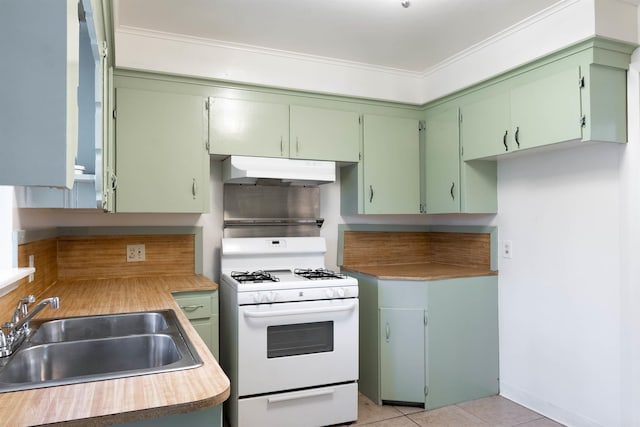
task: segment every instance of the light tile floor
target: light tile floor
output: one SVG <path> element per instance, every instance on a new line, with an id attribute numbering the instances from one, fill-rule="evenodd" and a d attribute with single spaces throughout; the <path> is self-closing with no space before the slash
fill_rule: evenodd
<path id="1" fill-rule="evenodd" d="M 428 411 L 419 408 L 392 406 L 385 405 L 381 406 L 375 404 L 363 395 L 359 393 L 358 421 L 351 426 L 385 427 L 414 427 L 418 426 L 449 427 L 474 427 L 478 426 L 507 427 L 558 427 L 562 425 L 526 408 L 500 396 L 494 396 Z"/>

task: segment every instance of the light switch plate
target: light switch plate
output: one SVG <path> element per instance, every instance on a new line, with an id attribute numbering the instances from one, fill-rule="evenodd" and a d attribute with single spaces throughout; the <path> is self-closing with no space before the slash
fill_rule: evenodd
<path id="1" fill-rule="evenodd" d="M 127 262 L 140 262 L 145 261 L 146 254 L 145 253 L 145 244 L 137 244 L 135 245 L 127 245 L 127 252 L 126 254 L 127 258 Z"/>
<path id="2" fill-rule="evenodd" d="M 513 248 L 512 241 L 510 240 L 505 240 L 504 242 L 503 240 L 502 250 L 502 254 L 503 258 L 506 258 L 511 259 L 513 255 Z"/>

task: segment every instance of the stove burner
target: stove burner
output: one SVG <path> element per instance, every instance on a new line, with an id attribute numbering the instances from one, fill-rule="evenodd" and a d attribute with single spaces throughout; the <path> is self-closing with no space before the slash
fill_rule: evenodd
<path id="1" fill-rule="evenodd" d="M 295 269 L 293 273 L 304 278 L 312 280 L 340 279 L 345 279 L 346 277 L 345 275 L 326 269 L 321 268 L 317 269 Z"/>
<path id="2" fill-rule="evenodd" d="M 239 272 L 235 271 L 231 272 L 231 277 L 236 280 L 240 283 L 253 283 L 274 282 L 278 282 L 279 278 L 276 277 L 269 273 L 264 271 L 259 270 L 252 272 Z"/>

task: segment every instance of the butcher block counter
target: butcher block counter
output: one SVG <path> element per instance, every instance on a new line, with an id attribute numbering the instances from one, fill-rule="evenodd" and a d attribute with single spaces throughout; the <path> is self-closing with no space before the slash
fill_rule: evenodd
<path id="1" fill-rule="evenodd" d="M 195 347 L 203 363 L 200 367 L 172 372 L 137 376 L 117 379 L 5 393 L 0 394 L 0 417 L 2 425 L 15 426 L 50 424 L 63 424 L 67 426 L 92 426 L 107 425 L 189 412 L 212 407 L 221 403 L 229 396 L 229 381 L 213 356 L 172 297 L 172 292 L 217 290 L 217 284 L 201 275 L 186 274 L 171 276 L 88 279 L 60 279 L 37 295 L 38 300 L 53 296 L 60 297 L 60 307 L 57 311 L 47 307 L 35 319 L 170 309 L 174 310 L 184 330 Z M 7 320 L 11 318 L 12 311 L 3 308 L 0 313 L 0 319 Z"/>
<path id="2" fill-rule="evenodd" d="M 400 264 L 343 266 L 342 269 L 369 275 L 385 280 L 410 280 L 423 281 L 482 276 L 497 275 L 497 272 L 488 269 L 484 267 L 466 266 L 438 263 L 419 263 L 417 264 Z"/>

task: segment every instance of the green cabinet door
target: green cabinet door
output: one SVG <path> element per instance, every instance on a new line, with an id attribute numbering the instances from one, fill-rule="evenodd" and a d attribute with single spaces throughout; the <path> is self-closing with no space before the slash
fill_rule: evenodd
<path id="1" fill-rule="evenodd" d="M 290 135 L 291 141 L 289 155 L 292 158 L 354 162 L 359 162 L 359 145 L 360 135 L 359 114 L 354 112 L 325 109 L 294 105 L 290 105 Z"/>
<path id="2" fill-rule="evenodd" d="M 462 160 L 470 160 L 491 157 L 513 150 L 514 146 L 510 142 L 509 130 L 510 126 L 510 95 L 508 91 L 491 88 L 483 89 L 488 94 L 483 98 L 462 106 L 461 111 L 462 118 L 461 129 Z"/>
<path id="3" fill-rule="evenodd" d="M 427 115 L 426 124 L 425 147 L 425 161 L 426 213 L 430 214 L 449 213 L 455 213 L 460 212 L 460 162 L 459 139 L 459 110 L 456 106 L 447 110 Z"/>
<path id="4" fill-rule="evenodd" d="M 115 141 L 117 186 L 115 192 L 116 212 L 174 212 L 199 213 L 208 211 L 209 189 L 209 157 L 206 149 L 207 139 L 207 127 L 206 98 L 198 96 L 124 88 L 116 88 L 116 134 Z"/>
<path id="5" fill-rule="evenodd" d="M 515 144 L 514 149 L 524 149 L 582 138 L 580 88 L 578 83 L 580 77 L 579 68 L 576 66 L 515 86 L 511 92 L 511 131 L 510 144 Z M 530 74 L 536 75 L 534 71 Z"/>
<path id="6" fill-rule="evenodd" d="M 363 186 L 360 190 L 364 199 L 364 214 L 415 214 L 420 213 L 420 188 L 419 121 L 415 119 L 397 117 L 373 115 L 365 115 L 363 129 L 364 146 L 363 167 Z"/>
<path id="7" fill-rule="evenodd" d="M 424 403 L 425 399 L 425 327 L 424 323 L 425 315 L 424 310 L 417 309 L 380 308 L 380 350 L 381 400 L 389 402 Z"/>
<path id="8" fill-rule="evenodd" d="M 264 102 L 219 98 L 210 98 L 210 153 L 218 155 L 238 155 L 268 157 L 289 157 L 289 105 Z"/>

